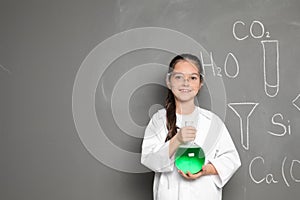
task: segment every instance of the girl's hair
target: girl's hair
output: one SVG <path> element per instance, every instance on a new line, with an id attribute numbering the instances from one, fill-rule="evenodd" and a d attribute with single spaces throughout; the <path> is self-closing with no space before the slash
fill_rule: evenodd
<path id="1" fill-rule="evenodd" d="M 174 94 L 172 93 L 171 89 L 168 89 L 168 93 L 165 101 L 166 115 L 166 124 L 168 131 L 167 137 L 166 138 L 166 142 L 176 135 L 178 127 L 176 125 L 176 107 Z M 202 71 L 202 65 L 198 57 L 195 56 L 191 54 L 181 54 L 176 56 L 170 61 L 168 73 L 173 72 L 174 69 L 176 64 L 181 61 L 185 61 L 190 62 L 197 67 L 199 72 L 200 78 L 200 80 L 201 84 L 203 80 Z"/>

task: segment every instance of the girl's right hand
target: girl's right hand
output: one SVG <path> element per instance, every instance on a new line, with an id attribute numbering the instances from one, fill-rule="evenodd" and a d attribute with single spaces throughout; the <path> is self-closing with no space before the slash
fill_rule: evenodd
<path id="1" fill-rule="evenodd" d="M 183 127 L 180 129 L 179 130 L 175 136 L 179 142 L 181 144 L 189 142 L 195 140 L 196 136 L 197 129 L 196 131 L 195 127 L 191 126 L 185 126 L 187 127 Z"/>

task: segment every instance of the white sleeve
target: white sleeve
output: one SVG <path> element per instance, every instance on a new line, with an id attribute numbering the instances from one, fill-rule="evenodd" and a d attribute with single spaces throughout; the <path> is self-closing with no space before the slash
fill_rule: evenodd
<path id="1" fill-rule="evenodd" d="M 169 141 L 165 142 L 166 133 L 165 132 L 165 126 L 164 121 L 162 116 L 159 116 L 159 113 L 156 113 L 152 118 L 149 123 L 145 131 L 144 139 L 142 144 L 142 148 L 141 163 L 150 169 L 155 172 L 164 172 L 173 171 L 174 165 L 174 157 L 170 158 L 169 155 Z"/>
<path id="2" fill-rule="evenodd" d="M 241 163 L 239 155 L 228 131 L 224 124 L 221 128 L 221 134 L 220 138 L 216 147 L 215 155 L 213 159 L 209 160 L 209 162 L 213 164 L 216 169 L 218 173 L 218 175 L 214 175 L 212 176 L 215 183 L 219 188 L 223 187 L 229 180 L 241 165 Z"/>

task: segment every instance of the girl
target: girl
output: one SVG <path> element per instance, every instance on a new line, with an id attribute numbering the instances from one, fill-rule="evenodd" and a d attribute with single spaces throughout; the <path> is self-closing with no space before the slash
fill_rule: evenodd
<path id="1" fill-rule="evenodd" d="M 155 172 L 153 190 L 154 200 L 200 200 L 204 199 L 211 200 L 222 200 L 222 188 L 241 165 L 240 159 L 237 151 L 227 129 L 224 124 L 216 115 L 209 111 L 195 106 L 194 99 L 203 85 L 202 66 L 200 61 L 196 56 L 189 54 L 182 54 L 173 58 L 169 66 L 169 71 L 166 81 L 168 89 L 168 95 L 166 99 L 165 109 L 160 110 L 154 114 L 146 129 L 142 147 L 142 153 L 141 160 L 142 164 Z M 192 142 L 204 148 L 206 159 L 201 171 L 195 174 L 188 172 L 186 174 L 179 170 L 174 165 L 174 159 L 175 153 L 178 147 L 188 142 Z M 184 121 L 193 121 L 195 126 L 185 126 Z M 207 141 L 213 141 L 212 144 L 207 146 Z"/>

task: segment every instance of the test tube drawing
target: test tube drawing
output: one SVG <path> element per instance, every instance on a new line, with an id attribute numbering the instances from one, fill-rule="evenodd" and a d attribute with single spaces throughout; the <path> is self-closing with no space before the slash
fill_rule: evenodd
<path id="1" fill-rule="evenodd" d="M 249 118 L 253 112 L 256 107 L 259 103 L 245 102 L 241 102 L 243 103 L 229 103 L 228 105 L 240 119 L 240 128 L 241 134 L 240 132 L 241 138 L 241 143 L 244 149 L 249 150 Z"/>
<path id="2" fill-rule="evenodd" d="M 266 95 L 270 97 L 274 97 L 278 94 L 279 88 L 279 49 L 278 40 L 264 40 L 262 41 L 261 41 L 263 48 L 263 62 L 264 82 L 264 88 Z"/>

